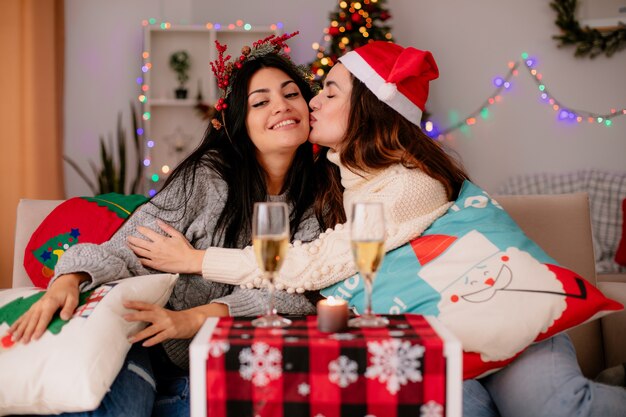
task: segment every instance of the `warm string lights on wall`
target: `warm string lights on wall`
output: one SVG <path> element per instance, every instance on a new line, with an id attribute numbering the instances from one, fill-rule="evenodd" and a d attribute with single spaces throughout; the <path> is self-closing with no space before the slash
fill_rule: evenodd
<path id="1" fill-rule="evenodd" d="M 206 27 L 207 29 L 224 30 L 238 30 L 242 29 L 248 31 L 253 29 L 253 27 L 250 23 L 246 23 L 240 19 L 235 23 L 225 24 L 208 22 L 204 25 L 198 25 L 198 27 Z M 142 26 L 158 26 L 160 29 L 167 30 L 172 28 L 172 24 L 166 21 L 157 23 L 156 19 L 152 18 L 148 19 L 144 19 L 142 22 Z M 283 25 L 281 22 L 271 25 L 270 28 L 272 30 L 282 29 Z"/>
<path id="2" fill-rule="evenodd" d="M 458 129 L 465 129 L 476 124 L 479 119 L 487 119 L 489 115 L 489 107 L 502 101 L 502 93 L 510 89 L 512 77 L 517 76 L 519 67 L 523 66 L 531 76 L 537 86 L 541 101 L 550 107 L 556 114 L 558 121 L 566 123 L 589 123 L 606 127 L 612 126 L 614 118 L 626 115 L 626 108 L 620 109 L 612 108 L 609 113 L 600 114 L 584 110 L 577 110 L 561 102 L 550 93 L 543 79 L 543 75 L 536 70 L 537 60 L 522 52 L 521 60 L 508 63 L 509 72 L 504 76 L 498 76 L 493 79 L 493 83 L 496 88 L 492 94 L 473 112 L 458 122 L 442 130 L 431 121 L 422 122 L 422 127 L 429 136 L 441 140 L 449 133 Z"/>
<path id="3" fill-rule="evenodd" d="M 208 22 L 203 25 L 198 25 L 198 28 L 205 28 L 209 30 L 226 31 L 250 31 L 256 28 L 240 19 L 234 23 L 224 24 L 220 23 Z M 157 191 L 156 185 L 165 178 L 172 168 L 168 165 L 164 165 L 157 171 L 150 175 L 150 183 L 155 185 L 150 187 L 147 194 L 151 197 L 155 195 Z M 148 104 L 148 91 L 151 89 L 143 75 L 136 78 L 136 83 L 140 86 L 141 92 L 137 98 L 140 103 L 144 104 Z M 151 26 L 165 31 L 173 29 L 172 24 L 166 21 L 162 22 L 158 22 L 153 18 L 142 20 L 142 26 L 146 27 Z M 150 156 L 150 150 L 155 147 L 156 143 L 153 138 L 144 138 L 146 149 L 146 156 L 141 163 L 147 168 L 153 164 Z M 149 51 L 143 51 L 141 73 L 145 74 L 152 69 L 151 57 Z M 278 22 L 269 26 L 271 31 L 282 30 L 284 26 L 282 22 Z M 151 113 L 145 110 L 142 114 L 142 121 L 148 121 L 151 117 Z M 144 137 L 145 131 L 143 128 L 138 128 L 137 133 L 140 137 Z"/>

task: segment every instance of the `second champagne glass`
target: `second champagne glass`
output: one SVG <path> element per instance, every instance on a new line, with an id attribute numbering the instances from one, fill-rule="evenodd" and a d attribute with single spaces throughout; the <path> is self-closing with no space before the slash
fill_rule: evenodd
<path id="1" fill-rule="evenodd" d="M 291 324 L 290 320 L 276 314 L 274 307 L 274 275 L 279 271 L 287 252 L 289 241 L 289 212 L 286 204 L 277 202 L 263 202 L 254 204 L 252 231 L 253 247 L 258 265 L 265 272 L 265 277 L 269 282 L 268 308 L 266 314 L 252 321 L 252 325 L 256 327 L 284 327 Z"/>
<path id="2" fill-rule="evenodd" d="M 386 233 L 384 215 L 384 208 L 382 203 L 358 202 L 352 205 L 351 230 L 351 242 L 354 259 L 358 270 L 364 280 L 365 296 L 364 313 L 348 322 L 351 327 L 383 327 L 389 324 L 388 319 L 372 314 L 372 287 L 376 274 L 385 254 L 384 244 Z"/>

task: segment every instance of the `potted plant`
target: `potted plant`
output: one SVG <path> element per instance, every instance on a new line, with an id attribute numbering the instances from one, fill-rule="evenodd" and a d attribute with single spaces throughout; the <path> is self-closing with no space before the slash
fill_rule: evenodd
<path id="1" fill-rule="evenodd" d="M 67 156 L 63 156 L 64 160 L 71 166 L 86 183 L 94 195 L 109 193 L 113 192 L 123 194 L 134 194 L 141 191 L 142 172 L 143 168 L 141 152 L 141 139 L 138 131 L 139 121 L 135 107 L 131 102 L 131 113 L 133 132 L 132 140 L 135 156 L 133 163 L 129 168 L 134 168 L 135 172 L 131 179 L 130 188 L 127 188 L 127 140 L 126 132 L 122 126 L 122 114 L 118 112 L 116 141 L 111 136 L 107 142 L 104 137 L 100 136 L 100 166 L 96 165 L 93 161 L 89 161 L 95 178 L 95 182 L 82 170 L 76 162 Z"/>
<path id="2" fill-rule="evenodd" d="M 188 72 L 191 65 L 189 56 L 188 52 L 184 50 L 180 50 L 173 53 L 170 58 L 170 67 L 176 72 L 179 85 L 175 90 L 175 95 L 177 99 L 187 99 L 187 90 L 185 84 L 189 78 Z"/>

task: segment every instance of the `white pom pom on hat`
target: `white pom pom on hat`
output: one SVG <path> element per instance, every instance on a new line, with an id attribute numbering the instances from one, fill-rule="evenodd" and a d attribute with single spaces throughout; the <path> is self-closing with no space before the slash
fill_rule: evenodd
<path id="1" fill-rule="evenodd" d="M 386 102 L 391 101 L 395 97 L 398 90 L 396 84 L 386 82 L 379 86 L 375 94 L 381 101 Z"/>
<path id="2" fill-rule="evenodd" d="M 429 91 L 429 82 L 439 77 L 438 68 L 432 54 L 428 51 L 420 50 L 410 47 L 405 48 L 399 45 L 383 41 L 373 41 L 342 56 L 339 60 L 353 75 L 361 81 L 382 101 L 419 127 Z"/>

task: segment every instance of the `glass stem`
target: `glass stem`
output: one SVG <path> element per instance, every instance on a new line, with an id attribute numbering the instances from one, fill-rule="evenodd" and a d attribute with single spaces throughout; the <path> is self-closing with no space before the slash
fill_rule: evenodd
<path id="1" fill-rule="evenodd" d="M 269 273 L 268 276 L 269 280 L 268 289 L 268 307 L 267 314 L 268 316 L 273 315 L 275 314 L 274 303 L 274 294 L 273 273 Z"/>
<path id="2" fill-rule="evenodd" d="M 373 315 L 372 314 L 372 282 L 371 275 L 369 274 L 364 274 L 365 296 L 365 308 L 364 315 L 369 316 Z"/>

